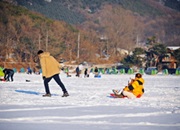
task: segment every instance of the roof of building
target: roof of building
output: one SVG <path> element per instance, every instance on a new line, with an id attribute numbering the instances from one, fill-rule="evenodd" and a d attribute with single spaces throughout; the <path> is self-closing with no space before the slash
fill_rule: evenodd
<path id="1" fill-rule="evenodd" d="M 176 50 L 180 48 L 180 46 L 167 46 L 167 48 L 169 48 L 171 50 Z"/>

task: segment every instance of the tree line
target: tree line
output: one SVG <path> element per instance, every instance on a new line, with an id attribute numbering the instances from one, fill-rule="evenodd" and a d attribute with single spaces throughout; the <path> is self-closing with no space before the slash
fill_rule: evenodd
<path id="1" fill-rule="evenodd" d="M 176 69 L 180 64 L 180 48 L 175 50 L 172 50 L 165 45 L 161 43 L 158 43 L 156 38 L 157 37 L 153 36 L 147 39 L 146 45 L 147 43 L 147 48 L 138 47 L 134 49 L 134 50 L 132 54 L 133 55 L 129 55 L 125 57 L 122 61 L 123 64 L 130 67 L 135 66 L 141 68 L 156 67 L 160 70 L 170 68 L 174 68 L 174 66 L 170 66 L 168 62 L 172 62 L 171 63 L 175 62 L 176 64 Z M 166 64 L 163 64 L 163 59 L 167 57 L 169 59 Z"/>

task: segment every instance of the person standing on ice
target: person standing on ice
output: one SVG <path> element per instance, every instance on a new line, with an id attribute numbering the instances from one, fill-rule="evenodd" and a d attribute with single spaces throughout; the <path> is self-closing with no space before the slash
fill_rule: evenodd
<path id="1" fill-rule="evenodd" d="M 32 74 L 32 71 L 30 67 L 28 67 L 27 70 L 27 74 Z"/>
<path id="2" fill-rule="evenodd" d="M 76 76 L 79 77 L 80 77 L 80 70 L 78 65 L 76 68 Z"/>
<path id="3" fill-rule="evenodd" d="M 144 93 L 144 88 L 143 83 L 144 85 L 144 79 L 143 79 L 141 74 L 140 73 L 136 73 L 138 74 L 135 74 L 135 79 L 131 79 L 131 82 L 127 85 L 129 86 L 125 86 L 125 88 L 121 91 L 117 90 L 113 90 L 113 91 L 115 95 L 116 96 L 120 98 L 126 97 L 129 98 L 140 98 Z"/>
<path id="4" fill-rule="evenodd" d="M 88 71 L 87 67 L 84 72 L 84 77 L 89 77 Z"/>
<path id="5" fill-rule="evenodd" d="M 51 56 L 49 52 L 44 52 L 41 50 L 39 50 L 37 54 L 38 54 L 40 61 L 41 68 L 42 70 L 42 74 L 44 82 L 44 83 L 46 94 L 42 96 L 45 97 L 51 97 L 51 93 L 50 92 L 48 83 L 50 82 L 52 78 L 53 78 L 56 82 L 61 88 L 63 92 L 63 93 L 62 97 L 66 97 L 69 96 L 69 95 L 66 89 L 59 76 L 61 66 L 56 59 L 52 56 Z"/>
<path id="6" fill-rule="evenodd" d="M 96 66 L 94 70 L 95 76 L 98 76 L 99 74 L 98 68 Z"/>

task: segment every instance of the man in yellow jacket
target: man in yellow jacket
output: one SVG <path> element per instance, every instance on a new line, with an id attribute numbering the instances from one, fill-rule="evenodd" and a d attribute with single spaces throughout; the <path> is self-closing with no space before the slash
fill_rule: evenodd
<path id="1" fill-rule="evenodd" d="M 44 83 L 46 94 L 42 96 L 45 97 L 51 97 L 51 93 L 50 92 L 48 83 L 50 82 L 52 78 L 53 78 L 56 82 L 61 88 L 63 92 L 63 93 L 62 97 L 66 97 L 69 96 L 69 95 L 66 89 L 59 76 L 61 66 L 56 59 L 52 56 L 51 56 L 49 52 L 44 52 L 41 50 L 39 50 L 37 54 L 38 54 L 40 61 L 41 68 L 42 70 L 42 74 L 44 82 Z"/>
<path id="2" fill-rule="evenodd" d="M 139 73 L 138 72 L 135 76 L 135 79 L 132 79 L 130 83 L 129 83 L 127 87 L 126 85 L 122 92 L 116 91 L 118 90 L 113 90 L 113 91 L 115 95 L 116 96 L 120 98 L 126 97 L 131 98 L 139 98 L 143 95 L 144 91 L 144 86 L 143 88 L 144 80 L 145 79 L 143 79 L 141 74 Z"/>

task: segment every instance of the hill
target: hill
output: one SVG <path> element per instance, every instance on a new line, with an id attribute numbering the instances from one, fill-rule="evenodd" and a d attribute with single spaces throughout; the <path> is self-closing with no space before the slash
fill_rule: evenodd
<path id="1" fill-rule="evenodd" d="M 53 19 L 63 20 L 69 23 L 74 24 L 81 23 L 85 21 L 86 21 L 86 14 L 82 14 L 82 11 L 85 11 L 89 13 L 93 14 L 96 12 L 101 10 L 101 8 L 105 3 L 110 4 L 115 4 L 133 12 L 135 12 L 141 15 L 153 15 L 155 16 L 160 15 L 164 13 L 160 8 L 156 8 L 160 3 L 162 6 L 161 8 L 166 6 L 176 10 L 179 11 L 179 7 L 180 3 L 178 0 L 163 0 L 155 2 L 153 1 L 155 0 L 135 0 L 137 1 L 131 0 L 103 0 L 99 1 L 95 0 L 88 1 L 90 0 L 75 0 L 77 1 L 71 0 L 65 0 L 67 1 L 61 0 L 38 0 L 34 1 L 30 0 L 14 0 L 15 3 L 22 6 L 26 7 L 31 10 L 42 13 L 43 14 Z"/>
<path id="2" fill-rule="evenodd" d="M 137 41 L 137 35 L 141 43 L 142 42 L 146 42 L 147 37 L 156 36 L 159 40 L 161 42 L 168 45 L 179 45 L 179 40 L 178 36 L 180 33 L 179 24 L 180 26 L 179 9 L 180 1 L 176 0 L 117 0 L 103 0 L 99 1 L 95 0 L 75 0 L 77 1 L 71 0 L 38 0 L 34 1 L 30 0 L 12 0 L 17 4 L 25 7 L 31 10 L 41 13 L 50 18 L 58 20 L 61 20 L 73 25 L 73 26 L 77 26 L 88 31 L 92 30 L 96 32 L 100 32 L 99 36 L 100 35 L 108 35 L 109 29 L 108 31 L 109 22 L 104 24 L 100 22 L 100 18 L 105 19 L 111 19 L 111 21 L 119 22 L 117 21 L 120 17 L 125 17 L 121 15 L 129 11 L 127 20 L 135 19 L 137 25 L 138 23 L 144 27 L 138 29 L 139 33 L 132 31 L 132 33 L 137 34 L 129 41 L 133 42 Z M 117 31 L 117 27 L 110 27 L 113 31 Z M 112 9 L 107 9 L 110 5 Z M 121 8 L 121 12 L 117 9 Z M 112 15 L 114 17 L 107 18 Z M 126 49 L 130 47 L 122 47 Z M 125 24 L 125 29 L 128 28 Z M 126 20 L 122 21 L 126 23 Z M 115 13 L 114 9 L 116 11 L 116 15 Z M 108 15 L 106 15 L 107 13 L 108 10 Z M 133 36 L 128 36 L 131 37 Z"/>
<path id="3" fill-rule="evenodd" d="M 25 60 L 29 60 L 31 55 L 33 58 L 38 48 L 47 49 L 47 44 L 50 52 L 59 59 L 73 60 L 77 60 L 78 50 L 80 54 L 79 62 L 85 61 L 96 62 L 108 62 L 97 59 L 100 57 L 102 59 L 106 59 L 110 57 L 108 61 L 110 60 L 114 62 L 120 61 L 123 57 L 119 52 L 120 49 L 124 49 L 131 51 L 138 46 L 145 46 L 147 38 L 154 36 L 157 38 L 158 42 L 168 45 L 179 45 L 180 37 L 180 16 L 178 11 L 166 6 L 168 1 L 161 0 L 161 2 L 158 0 L 105 0 L 98 1 L 94 0 L 91 1 L 87 0 L 43 0 L 38 0 L 34 1 L 30 0 L 2 0 L 7 1 L 11 4 L 1 2 L 1 28 L 6 32 L 0 32 L 2 47 L 6 49 L 0 53 L 4 56 L 7 51 L 9 55 L 4 57 L 11 57 L 9 52 L 15 51 L 16 58 L 18 61 Z M 78 48 L 78 34 L 79 36 L 80 48 Z M 12 48 L 8 48 L 9 44 Z M 43 14 L 43 16 L 37 13 Z"/>

